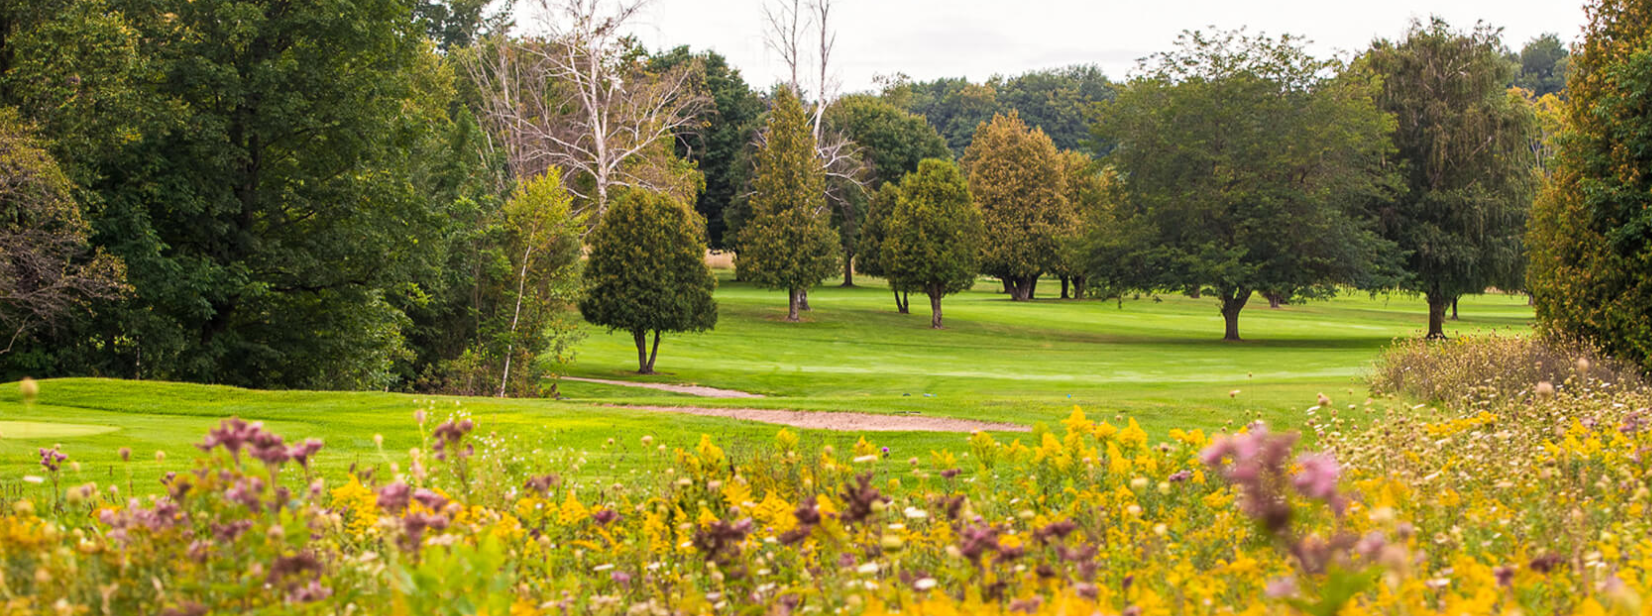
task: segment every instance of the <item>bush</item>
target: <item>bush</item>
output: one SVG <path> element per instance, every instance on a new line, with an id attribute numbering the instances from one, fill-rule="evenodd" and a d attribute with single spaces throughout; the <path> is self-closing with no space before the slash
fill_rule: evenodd
<path id="1" fill-rule="evenodd" d="M 1373 389 L 1378 393 L 1392 393 L 1432 402 L 1478 404 L 1492 404 L 1528 401 L 1537 394 L 1537 384 L 1547 383 L 1556 388 L 1577 387 L 1588 381 L 1595 389 L 1639 390 L 1647 384 L 1636 365 L 1607 357 L 1585 341 L 1556 336 L 1489 335 L 1466 336 L 1444 341 L 1412 338 L 1396 341 L 1379 359 L 1370 378 Z"/>

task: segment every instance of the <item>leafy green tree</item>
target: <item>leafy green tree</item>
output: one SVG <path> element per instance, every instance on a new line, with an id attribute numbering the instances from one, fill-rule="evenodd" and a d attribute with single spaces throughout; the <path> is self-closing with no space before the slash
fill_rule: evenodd
<path id="1" fill-rule="evenodd" d="M 893 287 L 918 289 L 929 297 L 932 310 L 931 328 L 942 329 L 942 297 L 969 289 L 975 281 L 983 232 L 981 212 L 971 198 L 966 180 L 957 165 L 947 160 L 931 158 L 921 162 L 917 171 L 906 176 L 901 182 L 899 195 L 887 221 L 886 234 L 880 246 L 880 260 Z"/>
<path id="2" fill-rule="evenodd" d="M 1097 158 L 1106 153 L 1107 148 L 1093 140 L 1090 129 L 1095 110 L 1100 103 L 1114 99 L 1116 87 L 1096 65 L 1075 65 L 1062 68 L 1030 71 L 1013 77 L 995 77 L 988 82 L 995 90 L 1000 112 L 1016 111 L 1024 122 L 1045 132 L 1059 149 L 1078 151 Z"/>
<path id="3" fill-rule="evenodd" d="M 1096 226 L 1105 224 L 1107 201 L 1112 191 L 1109 181 L 1117 180 L 1103 173 L 1103 167 L 1087 154 L 1072 149 L 1061 152 L 1063 166 L 1064 193 L 1072 211 L 1070 223 L 1061 235 L 1059 253 L 1050 270 L 1061 279 L 1061 299 L 1082 298 L 1088 289 L 1088 271 L 1085 252 L 1088 239 L 1093 233 Z"/>
<path id="4" fill-rule="evenodd" d="M 1570 61 L 1569 52 L 1556 34 L 1546 33 L 1527 42 L 1518 55 L 1511 54 L 1511 58 L 1518 66 L 1513 79 L 1513 85 L 1532 92 L 1537 99 L 1545 95 L 1562 93 L 1566 86 L 1566 76 Z"/>
<path id="5" fill-rule="evenodd" d="M 1368 87 L 1357 81 L 1328 78 L 1338 64 L 1309 57 L 1295 38 L 1253 37 L 1234 32 L 1212 34 L 1189 32 L 1179 37 L 1176 49 L 1153 56 L 1117 100 L 1107 105 L 1097 135 L 1119 144 L 1108 159 L 1126 179 L 1122 218 L 1154 235 L 1136 243 L 1145 252 L 1133 260 L 1157 264 L 1153 287 L 1169 289 L 1212 287 L 1218 296 L 1227 340 L 1239 340 L 1238 317 L 1255 290 L 1331 288 L 1347 284 L 1371 286 L 1383 254 L 1393 249 L 1370 229 L 1369 216 L 1359 208 L 1375 194 L 1384 177 L 1380 169 L 1393 121 L 1376 107 Z"/>
<path id="6" fill-rule="evenodd" d="M 950 158 L 950 152 L 945 141 L 922 116 L 906 111 L 879 97 L 864 94 L 841 97 L 828 111 L 827 120 L 830 126 L 848 136 L 862 151 L 873 170 L 871 190 L 888 183 L 898 183 L 907 174 L 917 170 L 920 162 L 929 158 Z"/>
<path id="7" fill-rule="evenodd" d="M 125 262 L 134 293 L 129 300 L 101 307 L 92 319 L 54 338 L 62 370 L 271 387 L 348 388 L 389 386 L 408 355 L 400 297 L 415 295 L 434 269 L 430 247 L 446 220 L 446 207 L 412 185 L 418 144 L 445 123 L 451 85 L 406 4 L 398 0 L 334 1 L 299 3 L 112 0 L 83 24 L 66 23 L 29 31 L 54 41 L 80 31 L 90 36 L 67 48 L 18 39 L 5 81 L 53 142 L 76 151 L 66 165 L 87 195 L 94 243 Z M 75 52 L 95 51 L 78 89 L 36 87 L 28 75 L 77 66 Z M 60 72 L 50 83 L 74 84 Z M 87 130 L 93 121 L 117 130 Z"/>
<path id="8" fill-rule="evenodd" d="M 503 208 L 504 226 L 508 237 L 505 247 L 515 285 L 507 326 L 500 333 L 504 349 L 498 356 L 502 362 L 500 381 L 496 395 L 503 397 L 511 390 L 513 362 L 528 366 L 547 346 L 544 342 L 547 326 L 557 312 L 566 311 L 576 293 L 580 246 L 579 237 L 584 228 L 583 217 L 573 214 L 573 197 L 562 186 L 561 175 L 554 168 L 542 176 L 525 181 Z M 518 391 L 531 391 L 538 378 L 519 379 Z"/>
<path id="9" fill-rule="evenodd" d="M 707 331 L 716 325 L 717 311 L 713 293 L 717 282 L 704 258 L 706 246 L 701 234 L 703 222 L 692 210 L 665 195 L 632 189 L 619 197 L 589 237 L 589 258 L 584 273 L 585 295 L 578 305 L 587 322 L 631 333 L 637 348 L 639 374 L 653 374 L 662 332 Z M 646 338 L 653 333 L 652 350 Z"/>
<path id="10" fill-rule="evenodd" d="M 1028 128 L 1013 110 L 1007 115 L 1000 115 L 978 129 L 963 159 L 963 165 L 968 175 L 970 191 L 982 211 L 986 234 L 981 262 L 981 272 L 1001 279 L 1015 301 L 1032 300 L 1035 283 L 1041 274 L 1053 270 L 1061 254 L 1063 241 L 1073 224 L 1074 214 L 1066 194 L 1065 163 L 1049 137 L 1036 128 Z"/>
<path id="11" fill-rule="evenodd" d="M 511 5 L 507 3 L 502 9 L 491 13 L 487 10 L 492 0 L 414 0 L 414 15 L 423 25 L 429 38 L 436 43 L 441 50 L 447 51 L 470 46 L 489 32 L 504 30 L 511 22 Z"/>
<path id="12" fill-rule="evenodd" d="M 900 189 L 898 183 L 886 182 L 881 185 L 868 201 L 867 213 L 860 240 L 860 254 L 855 267 L 863 274 L 885 277 L 894 294 L 897 311 L 901 314 L 909 314 L 908 296 L 912 289 L 889 277 L 881 256 L 883 243 L 887 233 L 887 222 L 900 198 Z"/>
<path id="13" fill-rule="evenodd" d="M 1461 295 L 1482 293 L 1487 287 L 1518 288 L 1523 277 L 1523 236 L 1535 177 L 1529 146 L 1536 129 L 1534 115 L 1505 89 L 1513 70 L 1501 55 L 1497 30 L 1481 25 L 1470 31 L 1457 31 L 1437 18 L 1426 24 L 1414 22 L 1404 41 L 1378 40 L 1358 61 L 1357 68 L 1380 78 L 1379 106 L 1398 120 L 1394 138 L 1402 190 L 1381 211 L 1381 232 L 1405 251 L 1405 269 L 1410 275 L 1402 287 L 1425 295 L 1429 305 L 1428 337 L 1441 339 L 1446 312 Z"/>
<path id="14" fill-rule="evenodd" d="M 783 289 L 788 292 L 788 321 L 798 322 L 801 294 L 833 273 L 838 264 L 839 239 L 830 226 L 825 196 L 825 173 L 815 154 L 815 141 L 806 120 L 801 103 L 788 89 L 777 96 L 767 124 L 765 141 L 756 154 L 750 201 L 751 218 L 740 227 L 738 268 L 742 278 L 765 288 Z"/>
<path id="15" fill-rule="evenodd" d="M 974 84 L 963 78 L 946 78 L 927 82 L 900 81 L 885 88 L 882 97 L 907 110 L 924 117 L 946 141 L 955 156 L 961 157 L 971 141 L 978 126 L 991 120 L 1001 109 L 996 92 L 989 84 Z"/>
<path id="16" fill-rule="evenodd" d="M 697 198 L 695 208 L 706 221 L 709 244 L 715 248 L 727 248 L 725 212 L 736 199 L 746 179 L 742 164 L 746 159 L 742 152 L 760 127 L 760 117 L 764 111 L 762 98 L 747 85 L 738 69 L 729 65 L 726 58 L 714 51 L 693 52 L 684 45 L 654 56 L 649 61 L 650 71 L 663 74 L 675 67 L 698 61 L 703 67 L 701 88 L 709 94 L 711 103 L 698 130 L 680 132 L 677 136 L 677 155 L 694 162 L 705 177 L 705 189 Z"/>
<path id="17" fill-rule="evenodd" d="M 1534 205 L 1529 228 L 1531 262 L 1528 279 L 1539 321 L 1544 329 L 1587 337 L 1609 353 L 1652 367 L 1652 234 L 1652 178 L 1644 171 L 1652 166 L 1652 52 L 1652 3 L 1644 0 L 1598 0 L 1590 4 L 1589 19 L 1577 54 L 1573 55 L 1564 112 L 1565 127 L 1552 174 Z"/>
<path id="18" fill-rule="evenodd" d="M 113 298 L 125 292 L 123 263 L 103 252 L 90 249 L 88 239 L 90 229 L 72 195 L 72 183 L 12 108 L 0 107 L 0 335 L 4 340 L 0 355 L 10 354 L 20 339 L 26 341 L 33 332 L 54 327 L 74 312 L 85 309 L 93 300 Z"/>

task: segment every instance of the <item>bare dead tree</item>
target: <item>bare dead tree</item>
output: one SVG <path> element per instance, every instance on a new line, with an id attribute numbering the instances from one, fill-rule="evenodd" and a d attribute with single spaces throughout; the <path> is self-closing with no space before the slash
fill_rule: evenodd
<path id="1" fill-rule="evenodd" d="M 542 11 L 541 32 L 514 38 L 498 37 L 483 46 L 464 63 L 483 94 L 482 116 L 505 150 L 513 174 L 519 178 L 533 177 L 554 168 L 564 173 L 564 185 L 579 198 L 578 214 L 588 214 L 593 224 L 605 211 L 611 191 L 617 187 L 633 187 L 665 192 L 682 192 L 679 174 L 670 172 L 670 144 L 677 134 L 690 131 L 710 99 L 699 88 L 702 67 L 693 61 L 656 74 L 640 62 L 624 58 L 632 43 L 623 28 L 649 0 L 537 0 Z"/>

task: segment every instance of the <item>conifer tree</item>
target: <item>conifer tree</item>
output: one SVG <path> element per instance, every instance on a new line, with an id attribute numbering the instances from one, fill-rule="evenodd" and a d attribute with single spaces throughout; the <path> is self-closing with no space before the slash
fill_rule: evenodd
<path id="1" fill-rule="evenodd" d="M 942 329 L 942 297 L 969 289 L 973 284 L 977 273 L 983 228 L 980 210 L 973 201 L 962 173 L 953 162 L 939 159 L 926 159 L 920 163 L 917 171 L 905 176 L 894 208 L 890 213 L 880 251 L 881 262 L 892 285 L 920 290 L 929 297 L 932 310 L 931 328 Z"/>
<path id="2" fill-rule="evenodd" d="M 831 228 L 825 198 L 825 172 L 815 154 L 815 144 L 801 104 L 792 92 L 784 90 L 778 94 L 766 128 L 766 139 L 756 154 L 750 202 L 751 218 L 739 229 L 739 276 L 763 288 L 783 289 L 788 292 L 788 322 L 798 322 L 801 294 L 835 272 L 838 263 L 839 243 L 837 233 Z"/>
<path id="3" fill-rule="evenodd" d="M 639 374 L 653 374 L 662 332 L 706 331 L 716 326 L 717 312 L 713 292 L 717 282 L 705 260 L 704 220 L 688 206 L 662 193 L 633 189 L 622 193 L 589 237 L 589 259 L 584 274 L 585 296 L 578 305 L 585 319 L 594 324 L 631 333 L 637 349 Z M 646 338 L 653 333 L 651 350 Z"/>

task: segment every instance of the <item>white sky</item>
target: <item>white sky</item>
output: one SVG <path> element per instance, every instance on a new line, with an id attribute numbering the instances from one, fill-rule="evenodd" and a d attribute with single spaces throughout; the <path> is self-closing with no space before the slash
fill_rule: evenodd
<path id="1" fill-rule="evenodd" d="M 962 76 L 978 82 L 994 74 L 1015 74 L 1034 69 L 1082 63 L 1099 64 L 1111 79 L 1124 79 L 1134 67 L 1136 59 L 1171 46 L 1180 30 L 1214 26 L 1225 29 L 1243 26 L 1272 35 L 1287 33 L 1309 37 L 1315 54 L 1362 50 L 1374 37 L 1400 37 L 1412 17 L 1441 16 L 1456 27 L 1467 27 L 1481 19 L 1504 29 L 1504 43 L 1517 50 L 1528 38 L 1554 31 L 1568 44 L 1576 38 L 1584 22 L 1582 0 L 1131 0 L 834 0 L 834 24 L 838 34 L 833 71 L 844 92 L 871 89 L 874 75 L 902 72 L 917 80 Z M 713 49 L 728 57 L 754 87 L 761 89 L 779 80 L 784 68 L 778 57 L 764 45 L 763 0 L 654 0 L 647 13 L 633 24 L 633 30 L 652 50 L 686 44 L 697 50 Z M 533 12 L 521 6 L 519 19 Z"/>

